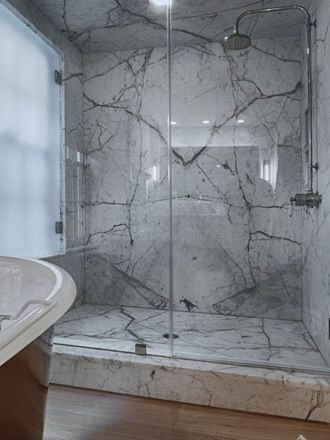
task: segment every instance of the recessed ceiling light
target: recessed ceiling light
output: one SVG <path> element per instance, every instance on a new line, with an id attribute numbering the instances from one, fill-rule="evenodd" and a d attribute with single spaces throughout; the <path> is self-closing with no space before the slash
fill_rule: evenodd
<path id="1" fill-rule="evenodd" d="M 158 6 L 168 6 L 166 5 L 171 4 L 172 0 L 150 0 L 151 2 L 152 3 Z"/>
<path id="2" fill-rule="evenodd" d="M 238 118 L 237 123 L 241 124 L 245 123 L 245 120 L 243 119 L 239 119 Z"/>
<path id="3" fill-rule="evenodd" d="M 209 120 L 205 120 L 201 122 L 205 125 L 209 125 L 210 123 L 210 121 Z"/>
<path id="4" fill-rule="evenodd" d="M 171 121 L 171 125 L 174 126 L 178 125 L 177 124 L 177 122 L 175 121 Z"/>

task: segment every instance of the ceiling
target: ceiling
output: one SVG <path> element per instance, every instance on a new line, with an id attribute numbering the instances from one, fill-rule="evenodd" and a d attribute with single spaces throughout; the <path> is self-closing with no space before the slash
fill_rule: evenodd
<path id="1" fill-rule="evenodd" d="M 166 46 L 166 8 L 153 5 L 149 0 L 31 0 L 75 45 L 85 53 L 96 52 L 110 52 L 120 50 Z M 190 44 L 221 40 L 232 28 L 236 18 L 243 11 L 256 8 L 286 5 L 292 4 L 293 0 L 172 0 L 173 12 L 173 44 Z M 297 11 L 283 13 L 256 15 L 246 18 L 242 24 L 242 29 L 249 32 L 255 38 L 267 38 L 299 35 L 304 22 L 304 16 Z M 312 0 L 298 0 L 300 5 L 308 7 Z"/>

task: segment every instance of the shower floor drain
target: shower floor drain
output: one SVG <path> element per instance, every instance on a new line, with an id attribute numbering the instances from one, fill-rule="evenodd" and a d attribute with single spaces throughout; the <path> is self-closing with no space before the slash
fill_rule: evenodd
<path id="1" fill-rule="evenodd" d="M 164 338 L 169 339 L 170 336 L 169 333 L 167 333 L 163 334 L 163 336 Z M 175 334 L 173 334 L 173 338 L 175 339 L 179 338 L 179 335 Z"/>

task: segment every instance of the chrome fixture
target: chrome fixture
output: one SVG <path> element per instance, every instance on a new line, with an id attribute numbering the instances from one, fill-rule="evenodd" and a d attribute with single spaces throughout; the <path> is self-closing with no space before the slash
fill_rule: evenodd
<path id="1" fill-rule="evenodd" d="M 235 27 L 234 33 L 225 37 L 224 40 L 224 47 L 229 50 L 240 50 L 245 49 L 251 46 L 252 42 L 251 38 L 245 34 L 241 34 L 237 29 L 239 29 Z"/>
<path id="2" fill-rule="evenodd" d="M 311 192 L 307 192 L 305 193 L 298 193 L 293 197 L 290 198 L 290 202 L 292 205 L 299 206 L 306 206 L 310 208 L 318 207 L 321 203 L 322 199 L 322 196 L 318 193 Z"/>
<path id="3" fill-rule="evenodd" d="M 291 5 L 289 6 L 281 6 L 270 8 L 265 8 L 253 10 L 248 10 L 242 13 L 237 19 L 235 24 L 233 33 L 225 37 L 223 43 L 223 48 L 230 50 L 240 50 L 248 48 L 252 43 L 251 38 L 247 35 L 240 33 L 239 28 L 241 20 L 250 15 L 284 11 L 297 10 L 305 14 L 306 20 L 307 42 L 307 52 L 308 102 L 307 118 L 308 134 L 308 186 L 306 194 L 298 194 L 290 199 L 291 203 L 300 206 L 317 207 L 320 205 L 322 198 L 317 192 L 314 192 L 313 177 L 314 170 L 318 172 L 318 164 L 313 162 L 313 155 L 314 151 L 313 144 L 313 92 L 312 88 L 313 84 L 312 60 L 312 56 L 311 52 L 312 48 L 312 28 L 316 26 L 316 22 L 313 22 L 310 14 L 305 7 L 297 5 Z"/>

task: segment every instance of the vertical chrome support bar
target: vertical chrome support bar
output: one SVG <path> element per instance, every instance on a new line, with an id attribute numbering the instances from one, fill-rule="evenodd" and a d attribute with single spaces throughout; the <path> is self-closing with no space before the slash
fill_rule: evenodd
<path id="1" fill-rule="evenodd" d="M 314 169 L 317 169 L 314 163 L 314 148 L 313 141 L 314 143 L 313 126 L 313 79 L 312 56 L 312 27 L 315 26 L 312 21 L 310 13 L 305 7 L 298 5 L 291 5 L 287 6 L 281 6 L 269 8 L 265 8 L 253 10 L 249 10 L 242 13 L 236 20 L 234 28 L 234 33 L 239 35 L 239 28 L 241 20 L 250 15 L 255 14 L 268 13 L 295 10 L 303 12 L 306 17 L 307 41 L 307 84 L 308 106 L 308 153 L 309 157 L 308 170 L 308 186 L 307 193 L 313 195 L 314 195 L 314 186 L 313 177 Z M 316 205 L 317 207 L 321 201 L 316 200 Z M 319 194 L 315 193 L 316 199 Z"/>
<path id="2" fill-rule="evenodd" d="M 310 14 L 306 10 L 307 24 L 307 69 L 308 109 L 308 154 L 309 158 L 308 171 L 308 187 L 307 191 L 310 193 L 314 192 L 313 178 L 314 164 L 313 132 L 313 80 L 312 57 L 312 36 L 311 32 L 312 28 L 312 23 Z"/>
<path id="3" fill-rule="evenodd" d="M 173 200 L 172 196 L 173 190 L 172 154 L 172 127 L 171 123 L 172 119 L 172 14 L 171 1 L 167 1 L 167 64 L 168 86 L 168 118 L 167 122 L 168 126 L 168 182 L 169 204 L 169 346 L 170 356 L 173 357 L 174 353 L 174 339 L 173 337 L 174 333 L 174 293 L 173 270 Z"/>

